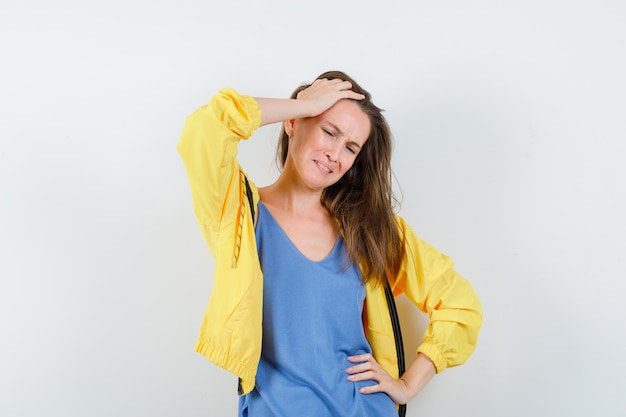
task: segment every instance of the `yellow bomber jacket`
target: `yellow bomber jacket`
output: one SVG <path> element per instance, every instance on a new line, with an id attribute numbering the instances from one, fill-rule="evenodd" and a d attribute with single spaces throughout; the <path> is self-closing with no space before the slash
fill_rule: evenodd
<path id="1" fill-rule="evenodd" d="M 254 226 L 246 194 L 245 175 L 236 159 L 240 139 L 248 139 L 260 124 L 261 113 L 258 105 L 252 97 L 240 95 L 232 89 L 223 89 L 207 104 L 188 116 L 177 148 L 184 162 L 191 187 L 194 211 L 204 238 L 215 260 L 214 285 L 195 349 L 215 364 L 237 375 L 241 380 L 241 388 L 244 395 L 253 389 L 262 346 L 263 275 L 258 258 Z M 430 322 L 418 351 L 430 357 L 438 372 L 466 361 L 475 348 L 482 319 L 481 305 L 470 284 L 454 270 L 452 260 L 419 238 L 401 217 L 397 217 L 398 226 L 405 243 L 406 254 L 399 274 L 390 284 L 394 295 L 404 293 L 423 311 L 429 315 Z M 376 360 L 392 377 L 399 378 L 393 329 L 383 287 L 367 284 L 366 288 L 365 317 L 365 330 Z M 249 184 L 255 207 L 259 200 L 257 188 L 251 180 Z"/>

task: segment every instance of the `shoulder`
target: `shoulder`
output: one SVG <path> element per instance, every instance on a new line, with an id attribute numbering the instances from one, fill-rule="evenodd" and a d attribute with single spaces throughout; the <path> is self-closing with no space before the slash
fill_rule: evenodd
<path id="1" fill-rule="evenodd" d="M 421 239 L 412 227 L 400 216 L 396 216 L 396 221 L 405 250 L 405 263 L 409 257 L 415 260 L 420 260 L 428 264 L 437 263 L 441 264 L 440 267 L 447 268 L 451 267 L 453 263 L 451 258 L 441 252 L 435 247 L 429 243 Z"/>
<path id="2" fill-rule="evenodd" d="M 417 236 L 413 228 L 408 224 L 404 218 L 396 214 L 395 218 L 397 227 L 400 233 L 401 238 L 404 240 L 405 239 L 407 235 L 411 235 L 416 237 L 417 239 Z"/>

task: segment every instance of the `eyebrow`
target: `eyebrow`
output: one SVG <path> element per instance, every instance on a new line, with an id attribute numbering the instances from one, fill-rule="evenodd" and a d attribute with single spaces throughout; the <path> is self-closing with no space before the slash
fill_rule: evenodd
<path id="1" fill-rule="evenodd" d="M 344 135 L 344 132 L 337 126 L 331 122 L 329 121 L 325 121 L 340 135 Z M 362 148 L 362 145 L 357 142 L 353 140 L 347 140 L 347 143 L 356 146 L 360 149 Z"/>

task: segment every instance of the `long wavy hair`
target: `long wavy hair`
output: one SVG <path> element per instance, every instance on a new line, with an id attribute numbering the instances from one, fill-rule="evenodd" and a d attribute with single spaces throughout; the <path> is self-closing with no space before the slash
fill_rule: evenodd
<path id="1" fill-rule="evenodd" d="M 321 197 L 321 203 L 338 222 L 345 241 L 350 259 L 360 265 L 365 283 L 372 280 L 379 284 L 389 277 L 394 277 L 398 274 L 404 254 L 404 246 L 397 225 L 393 209 L 395 201 L 392 190 L 392 173 L 391 166 L 392 142 L 390 129 L 380 109 L 372 102 L 370 94 L 348 75 L 339 71 L 330 71 L 320 75 L 317 79 L 339 79 L 351 82 L 353 91 L 364 95 L 365 99 L 355 101 L 369 118 L 371 125 L 369 137 L 357 156 L 353 165 L 342 177 L 339 181 L 324 190 Z M 287 157 L 290 139 L 282 127 L 277 148 L 277 162 L 282 170 Z M 292 93 L 291 98 L 295 99 L 298 93 L 311 85 L 303 84 Z"/>

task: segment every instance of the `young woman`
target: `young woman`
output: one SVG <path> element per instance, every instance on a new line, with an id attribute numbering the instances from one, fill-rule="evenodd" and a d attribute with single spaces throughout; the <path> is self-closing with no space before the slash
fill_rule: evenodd
<path id="1" fill-rule="evenodd" d="M 331 72 L 320 75 L 311 85 L 298 87 L 290 99 L 251 98 L 226 88 L 188 118 L 178 148 L 186 166 L 192 192 L 195 213 L 205 239 L 215 258 L 214 289 L 204 318 L 196 350 L 240 378 L 239 416 L 392 416 L 422 390 L 435 373 L 464 362 L 474 350 L 482 320 L 481 306 L 469 283 L 455 272 L 450 259 L 419 239 L 402 218 L 393 215 L 391 181 L 391 134 L 380 109 L 373 104 L 370 94 L 344 73 Z M 275 183 L 259 189 L 250 181 L 236 160 L 238 144 L 261 125 L 283 122 L 278 154 L 283 169 Z M 413 362 L 405 372 L 392 295 L 405 293 L 419 308 L 430 315 L 430 324 Z"/>

